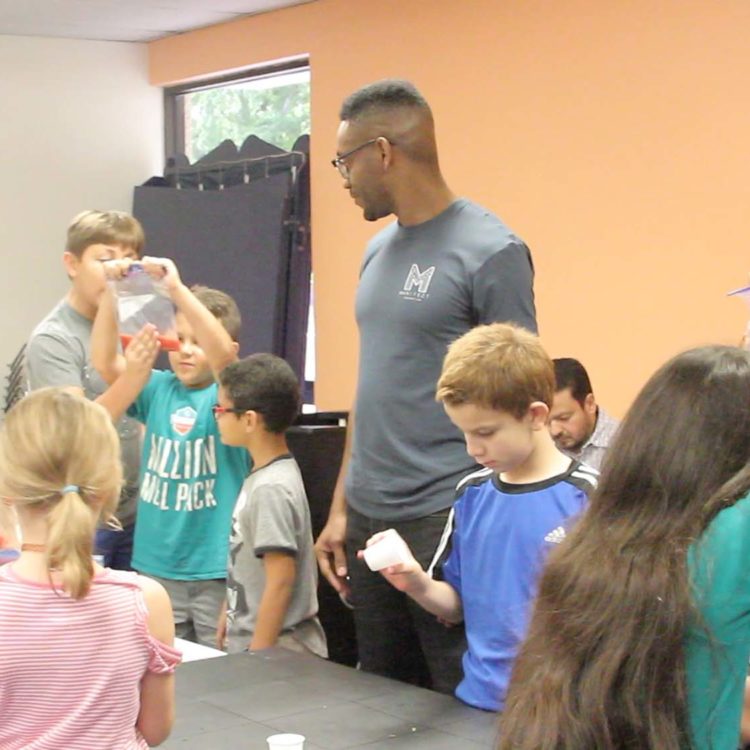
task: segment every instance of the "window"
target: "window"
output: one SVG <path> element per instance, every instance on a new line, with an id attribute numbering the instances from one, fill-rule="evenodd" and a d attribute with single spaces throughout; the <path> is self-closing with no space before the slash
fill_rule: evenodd
<path id="1" fill-rule="evenodd" d="M 224 140 L 231 139 L 239 149 L 245 138 L 252 134 L 285 150 L 290 150 L 299 136 L 310 132 L 310 71 L 306 59 L 295 62 L 265 66 L 228 77 L 218 78 L 196 84 L 166 89 L 166 150 L 168 156 L 183 152 L 192 163 L 203 157 Z"/>

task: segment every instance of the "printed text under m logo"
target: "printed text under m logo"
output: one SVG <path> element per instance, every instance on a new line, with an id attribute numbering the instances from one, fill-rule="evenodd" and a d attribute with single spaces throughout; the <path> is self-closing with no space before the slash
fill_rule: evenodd
<path id="1" fill-rule="evenodd" d="M 405 292 L 410 292 L 414 290 L 414 287 L 418 287 L 417 292 L 420 294 L 427 294 L 431 280 L 435 270 L 435 266 L 428 267 L 424 272 L 420 272 L 419 268 L 416 264 L 412 264 L 403 287 Z"/>

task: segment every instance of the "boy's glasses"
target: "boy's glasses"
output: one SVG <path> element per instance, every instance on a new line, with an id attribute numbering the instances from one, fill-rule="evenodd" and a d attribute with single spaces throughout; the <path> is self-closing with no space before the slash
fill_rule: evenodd
<path id="1" fill-rule="evenodd" d="M 233 407 L 225 407 L 215 403 L 212 407 L 212 412 L 215 419 L 217 419 L 222 415 L 226 413 L 242 414 L 246 412 L 246 409 L 241 409 Z"/>

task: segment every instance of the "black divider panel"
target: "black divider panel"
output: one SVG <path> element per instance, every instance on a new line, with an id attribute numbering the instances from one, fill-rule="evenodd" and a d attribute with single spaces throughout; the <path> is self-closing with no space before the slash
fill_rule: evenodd
<path id="1" fill-rule="evenodd" d="M 332 425 L 299 425 L 288 429 L 287 436 L 289 447 L 300 467 L 310 507 L 313 536 L 317 537 L 327 521 L 330 504 L 337 478 L 345 443 L 346 427 Z M 353 667 L 357 662 L 357 652 L 356 637 L 352 613 L 343 604 L 335 591 L 325 578 L 320 574 L 318 587 L 319 609 L 319 618 L 326 633 L 330 660 Z"/>
<path id="2" fill-rule="evenodd" d="M 185 283 L 206 285 L 230 293 L 238 303 L 243 319 L 240 346 L 241 355 L 257 352 L 271 352 L 284 357 L 285 310 L 289 259 L 288 241 L 284 226 L 291 177 L 289 173 L 270 174 L 264 179 L 223 190 L 178 189 L 167 187 L 135 187 L 134 214 L 145 227 L 146 254 L 174 258 Z M 290 362 L 297 370 L 301 363 Z"/>

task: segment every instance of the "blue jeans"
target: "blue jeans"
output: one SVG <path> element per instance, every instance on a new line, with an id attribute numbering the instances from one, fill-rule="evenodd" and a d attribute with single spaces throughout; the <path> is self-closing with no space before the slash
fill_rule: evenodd
<path id="1" fill-rule="evenodd" d="M 97 530 L 95 537 L 94 554 L 103 556 L 103 566 L 119 570 L 132 570 L 131 564 L 134 530 L 134 523 L 124 527 L 121 531 L 107 528 Z"/>
<path id="2" fill-rule="evenodd" d="M 400 522 L 389 522 L 368 518 L 348 507 L 346 547 L 351 589 L 350 603 L 353 607 L 360 667 L 364 670 L 452 695 L 463 676 L 461 660 L 466 648 L 464 624 L 449 627 L 444 625 L 405 594 L 392 587 L 379 573 L 370 571 L 364 562 L 356 558 L 357 550 L 364 549 L 366 540 L 376 532 L 392 527 L 402 536 L 425 571 L 431 562 L 448 518 L 449 509 L 423 518 Z"/>

